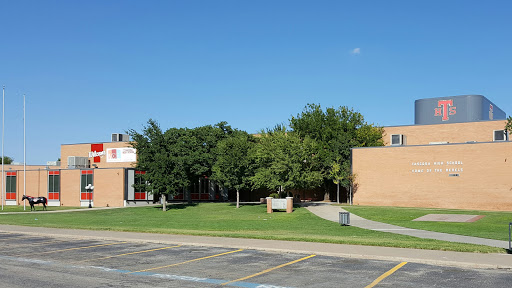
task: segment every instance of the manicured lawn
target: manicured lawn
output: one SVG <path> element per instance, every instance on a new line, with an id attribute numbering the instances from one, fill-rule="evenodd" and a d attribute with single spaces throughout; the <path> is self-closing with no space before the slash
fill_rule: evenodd
<path id="1" fill-rule="evenodd" d="M 31 208 L 29 204 L 27 204 L 25 208 L 25 211 L 23 205 L 17 206 L 10 206 L 4 205 L 4 211 L 0 210 L 0 213 L 21 212 L 25 212 L 29 213 L 31 212 Z M 77 207 L 57 206 L 47 206 L 47 211 L 65 210 L 78 209 L 83 209 L 87 207 Z M 36 211 L 43 211 L 43 206 L 40 204 L 36 205 L 35 206 Z"/>
<path id="2" fill-rule="evenodd" d="M 0 215 L 0 224 L 5 224 L 62 228 L 106 230 L 195 235 L 285 240 L 381 246 L 473 252 L 490 252 L 505 253 L 504 249 L 476 245 L 453 243 L 361 229 L 354 227 L 343 227 L 336 223 L 322 219 L 311 213 L 304 208 L 296 208 L 294 212 L 290 214 L 279 212 L 267 214 L 265 205 L 246 205 L 238 209 L 228 203 L 202 203 L 190 205 L 171 205 L 168 211 L 162 212 L 160 207 L 141 207 L 90 211 L 86 210 L 69 213 L 31 213 Z"/>
<path id="3" fill-rule="evenodd" d="M 396 225 L 404 227 L 469 236 L 508 241 L 509 234 L 509 223 L 512 222 L 512 212 L 497 212 L 466 210 L 438 209 L 412 208 L 388 207 L 362 206 L 342 206 L 345 210 L 367 219 Z M 485 217 L 475 222 L 468 223 L 438 222 L 412 221 L 412 220 L 428 214 L 457 214 L 480 215 L 485 215 Z"/>

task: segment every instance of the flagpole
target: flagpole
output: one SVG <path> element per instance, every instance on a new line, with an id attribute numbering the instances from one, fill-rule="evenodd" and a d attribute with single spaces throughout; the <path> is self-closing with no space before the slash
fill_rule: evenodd
<path id="1" fill-rule="evenodd" d="M 1 190 L 2 198 L 2 210 L 4 210 L 4 201 L 5 197 L 4 195 L 4 191 L 5 183 L 4 185 L 5 180 L 4 173 L 4 130 L 5 108 L 5 86 L 3 86 L 3 90 L 2 107 L 2 177 L 2 192 Z"/>
<path id="2" fill-rule="evenodd" d="M 26 121 L 25 114 L 25 93 L 23 96 L 23 111 L 24 137 L 24 188 L 23 195 L 26 195 L 26 131 L 25 126 Z M 26 210 L 26 201 L 23 201 L 24 206 L 24 210 Z"/>

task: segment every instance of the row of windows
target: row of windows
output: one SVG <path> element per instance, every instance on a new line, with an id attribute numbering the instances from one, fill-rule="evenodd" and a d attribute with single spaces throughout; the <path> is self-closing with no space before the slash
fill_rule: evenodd
<path id="1" fill-rule="evenodd" d="M 406 145 L 406 136 L 402 134 L 392 134 L 390 138 L 390 144 L 394 146 L 397 145 Z M 508 141 L 508 134 L 506 130 L 494 130 L 493 133 L 493 141 Z M 449 142 L 431 142 L 428 144 L 446 144 Z M 472 142 L 474 141 L 470 141 L 468 142 Z"/>
<path id="2" fill-rule="evenodd" d="M 48 171 L 48 200 L 60 200 L 60 171 L 56 170 Z M 81 170 L 80 191 L 80 199 L 83 201 L 93 200 L 93 191 L 87 190 L 86 188 L 89 184 L 93 186 L 93 177 L 94 175 L 93 170 Z M 16 200 L 16 172 L 6 172 L 6 200 Z M 148 192 L 144 191 L 137 187 L 135 190 L 135 200 L 146 200 L 148 196 Z M 145 171 L 135 171 L 135 184 L 142 184 L 142 178 L 141 174 L 145 174 Z"/>
<path id="3" fill-rule="evenodd" d="M 60 171 L 48 171 L 48 200 L 60 200 Z M 90 184 L 93 185 L 93 170 L 81 170 L 81 191 L 80 200 L 92 200 L 92 191 L 86 191 L 85 187 Z M 7 172 L 6 179 L 6 200 L 16 200 L 16 172 Z"/>

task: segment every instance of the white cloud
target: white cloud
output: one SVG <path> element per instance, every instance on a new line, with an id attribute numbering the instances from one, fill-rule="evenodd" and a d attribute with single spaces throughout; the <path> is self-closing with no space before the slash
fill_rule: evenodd
<path id="1" fill-rule="evenodd" d="M 351 53 L 351 54 L 356 55 L 357 55 L 361 54 L 361 50 L 360 48 L 356 48 L 352 50 Z"/>

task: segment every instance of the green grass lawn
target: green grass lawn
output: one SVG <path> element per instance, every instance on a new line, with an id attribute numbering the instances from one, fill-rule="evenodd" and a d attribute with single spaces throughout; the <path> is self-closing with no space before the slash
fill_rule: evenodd
<path id="1" fill-rule="evenodd" d="M 23 205 L 18 206 L 4 205 L 4 211 L 0 210 L 0 213 L 22 212 L 31 212 L 31 208 L 29 204 L 27 204 L 25 208 L 25 211 Z M 47 206 L 47 211 L 65 210 L 78 209 L 83 209 L 87 207 L 77 207 L 57 206 Z M 36 205 L 35 206 L 36 211 L 43 211 L 43 206 L 40 204 Z"/>
<path id="2" fill-rule="evenodd" d="M 164 212 L 157 206 L 101 210 L 84 210 L 71 213 L 36 213 L 8 214 L 0 215 L 0 224 L 5 224 L 62 228 L 142 232 L 249 238 L 350 244 L 395 247 L 487 253 L 491 252 L 505 253 L 504 249 L 477 245 L 453 243 L 361 229 L 356 227 L 344 226 L 320 218 L 303 208 L 296 208 L 293 213 L 278 212 L 271 214 L 266 214 L 266 205 L 245 205 L 238 209 L 228 203 L 202 203 L 189 205 L 170 205 L 168 211 Z"/>
<path id="3" fill-rule="evenodd" d="M 509 223 L 512 222 L 512 212 L 497 212 L 466 210 L 440 209 L 418 208 L 385 207 L 365 206 L 342 206 L 345 210 L 367 219 L 405 227 L 440 232 L 500 240 L 509 241 Z M 480 215 L 485 215 L 485 217 L 475 222 L 468 223 L 438 222 L 412 221 L 412 220 L 428 214 L 457 214 Z"/>

